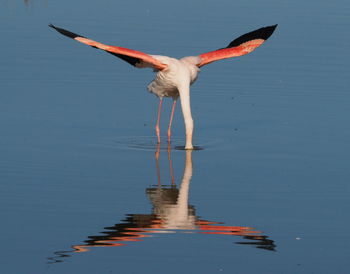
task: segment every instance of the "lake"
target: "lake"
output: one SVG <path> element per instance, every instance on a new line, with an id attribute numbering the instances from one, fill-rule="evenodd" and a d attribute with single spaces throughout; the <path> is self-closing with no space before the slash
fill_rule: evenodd
<path id="1" fill-rule="evenodd" d="M 1 32 L 0 93 L 0 161 L 1 273 L 13 274 L 24 273 L 347 273 L 350 266 L 349 243 L 350 178 L 349 71 L 349 2 L 343 0 L 331 1 L 240 1 L 132 1 L 124 2 L 107 0 L 95 1 L 5 0 L 0 3 Z M 277 29 L 265 44 L 249 55 L 216 62 L 202 68 L 198 80 L 191 88 L 191 106 L 195 124 L 194 145 L 201 149 L 190 151 L 183 150 L 185 135 L 181 107 L 177 106 L 173 126 L 173 142 L 167 146 L 166 131 L 171 105 L 170 99 L 164 101 L 161 124 L 162 144 L 157 146 L 154 128 L 159 100 L 145 88 L 155 75 L 151 69 L 136 69 L 117 58 L 64 37 L 48 27 L 49 22 L 103 43 L 179 58 L 190 55 L 196 55 L 223 47 L 238 36 L 261 27 L 278 24 Z"/>

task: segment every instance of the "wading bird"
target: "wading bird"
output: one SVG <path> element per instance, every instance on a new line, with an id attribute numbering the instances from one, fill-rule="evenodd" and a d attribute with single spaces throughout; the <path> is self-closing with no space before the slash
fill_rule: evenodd
<path id="1" fill-rule="evenodd" d="M 56 251 L 54 256 L 49 257 L 49 264 L 62 262 L 75 253 L 79 253 L 93 251 L 93 247 L 120 247 L 146 240 L 150 240 L 158 234 L 166 235 L 175 233 L 182 234 L 201 234 L 205 242 L 204 236 L 214 237 L 213 242 L 217 235 L 225 236 L 232 236 L 237 239 L 241 239 L 234 244 L 247 245 L 269 251 L 276 251 L 276 246 L 275 241 L 271 239 L 261 231 L 249 226 L 233 225 L 235 226 L 227 225 L 223 222 L 212 221 L 204 219 L 197 214 L 196 207 L 190 203 L 190 187 L 193 170 L 192 150 L 185 150 L 184 168 L 181 183 L 177 186 L 174 179 L 173 166 L 171 155 L 171 147 L 168 143 L 167 154 L 171 181 L 169 183 L 161 179 L 160 156 L 160 143 L 156 147 L 155 159 L 156 161 L 157 183 L 146 188 L 145 192 L 153 208 L 148 212 L 127 214 L 123 220 L 110 226 L 104 228 L 104 230 L 98 234 L 87 236 L 83 243 L 72 245 L 70 250 L 62 251 Z M 220 216 L 225 215 L 226 210 L 219 211 Z M 236 207 L 235 209 L 238 213 L 241 207 Z M 234 216 L 229 210 L 230 218 Z M 231 242 L 232 237 L 226 239 Z M 149 184 L 148 178 L 146 183 Z"/>
<path id="2" fill-rule="evenodd" d="M 105 51 L 117 57 L 138 68 L 153 68 L 157 73 L 155 78 L 148 86 L 148 90 L 158 96 L 160 100 L 158 109 L 157 120 L 155 129 L 158 143 L 160 143 L 160 130 L 159 126 L 163 97 L 172 97 L 173 101 L 170 119 L 167 134 L 169 143 L 171 138 L 171 127 L 175 108 L 177 100 L 180 97 L 181 106 L 184 119 L 186 135 L 186 140 L 185 149 L 193 149 L 192 139 L 194 126 L 190 106 L 190 85 L 194 83 L 197 77 L 201 67 L 215 61 L 228 58 L 241 56 L 250 53 L 265 42 L 272 34 L 277 26 L 275 25 L 261 28 L 243 35 L 232 41 L 227 47 L 195 56 L 189 56 L 178 59 L 165 56 L 145 54 L 145 53 L 121 47 L 106 45 L 87 38 L 50 24 L 49 26 L 53 28 L 60 33 L 75 40 L 88 45 Z"/>

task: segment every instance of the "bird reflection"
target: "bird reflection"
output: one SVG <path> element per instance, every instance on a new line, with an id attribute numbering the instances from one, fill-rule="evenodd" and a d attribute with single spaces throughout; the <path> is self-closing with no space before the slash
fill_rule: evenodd
<path id="1" fill-rule="evenodd" d="M 243 237 L 235 244 L 255 246 L 257 248 L 274 251 L 276 246 L 273 240 L 262 234 L 262 232 L 246 226 L 227 226 L 220 222 L 210 221 L 202 219 L 196 215 L 196 211 L 194 206 L 189 204 L 189 187 L 192 175 L 192 150 L 185 150 L 185 166 L 181 183 L 179 188 L 175 184 L 170 145 L 168 145 L 167 153 L 171 180 L 170 184 L 164 185 L 161 181 L 161 175 L 159 162 L 160 156 L 160 147 L 158 144 L 155 155 L 157 176 L 157 184 L 146 189 L 146 194 L 153 206 L 151 214 L 127 214 L 124 220 L 112 226 L 106 227 L 99 235 L 91 236 L 81 244 L 73 245 L 71 251 L 59 251 L 55 252 L 55 256 L 49 258 L 51 263 L 62 262 L 64 258 L 72 255 L 73 253 L 90 251 L 94 247 L 102 247 L 123 246 L 132 242 L 142 241 L 146 238 L 159 233 L 180 233 L 187 232 L 206 234 L 217 234 Z"/>

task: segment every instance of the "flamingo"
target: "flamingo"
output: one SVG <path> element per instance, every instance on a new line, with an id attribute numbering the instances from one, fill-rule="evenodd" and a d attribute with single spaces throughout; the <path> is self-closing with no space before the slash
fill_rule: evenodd
<path id="1" fill-rule="evenodd" d="M 184 168 L 182 175 L 181 183 L 176 184 L 174 178 L 170 143 L 167 147 L 167 152 L 170 174 L 171 179 L 169 183 L 161 179 L 160 160 L 160 144 L 157 144 L 155 156 L 157 176 L 157 184 L 146 187 L 145 192 L 152 206 L 151 212 L 126 214 L 122 221 L 104 228 L 104 230 L 98 234 L 87 236 L 83 243 L 72 245 L 70 250 L 60 251 L 53 252 L 55 255 L 48 258 L 50 264 L 62 262 L 75 253 L 79 253 L 93 251 L 92 247 L 120 247 L 128 245 L 131 243 L 139 243 L 159 233 L 163 235 L 170 233 L 198 233 L 204 235 L 222 235 L 241 237 L 242 241 L 236 241 L 235 244 L 244 245 L 250 245 L 257 248 L 269 251 L 275 251 L 276 246 L 275 241 L 271 239 L 261 231 L 249 226 L 233 225 L 225 225 L 225 222 L 220 222 L 204 219 L 197 214 L 196 206 L 190 204 L 190 188 L 193 171 L 193 160 L 192 158 L 193 150 L 185 150 Z M 239 206 L 235 210 L 240 211 Z M 231 238 L 227 239 L 231 242 Z M 231 217 L 233 216 L 230 210 Z"/>
<path id="2" fill-rule="evenodd" d="M 190 87 L 196 80 L 201 67 L 218 60 L 245 55 L 251 52 L 264 43 L 273 33 L 278 25 L 267 26 L 245 34 L 237 38 L 231 42 L 224 48 L 204 53 L 197 56 L 189 56 L 177 59 L 166 56 L 148 54 L 138 51 L 121 47 L 106 45 L 69 31 L 50 24 L 49 26 L 64 35 L 75 40 L 93 47 L 107 52 L 138 68 L 153 68 L 157 73 L 154 80 L 148 86 L 148 90 L 159 98 L 159 102 L 155 129 L 157 137 L 157 142 L 160 143 L 160 123 L 161 111 L 164 97 L 172 97 L 172 105 L 167 134 L 169 144 L 171 140 L 171 128 L 177 99 L 180 97 L 181 106 L 185 125 L 186 138 L 185 149 L 190 150 L 194 148 L 192 142 L 194 125 L 190 105 Z"/>

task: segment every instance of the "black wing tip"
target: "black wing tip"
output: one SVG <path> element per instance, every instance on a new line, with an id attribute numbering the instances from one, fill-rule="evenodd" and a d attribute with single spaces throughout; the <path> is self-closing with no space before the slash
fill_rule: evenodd
<path id="1" fill-rule="evenodd" d="M 68 37 L 73 39 L 77 37 L 81 37 L 86 38 L 82 36 L 77 34 L 61 28 L 57 27 L 50 23 L 48 26 L 54 29 L 60 33 Z"/>
<path id="2" fill-rule="evenodd" d="M 278 25 L 279 24 L 277 24 L 261 28 L 245 34 L 232 41 L 227 47 L 228 48 L 235 47 L 240 45 L 251 40 L 257 39 L 261 39 L 266 40 L 271 36 Z"/>
<path id="3" fill-rule="evenodd" d="M 260 29 L 256 31 L 261 31 L 261 39 L 267 40 L 273 33 L 277 27 L 279 25 L 277 24 L 269 26 L 268 26 Z"/>

